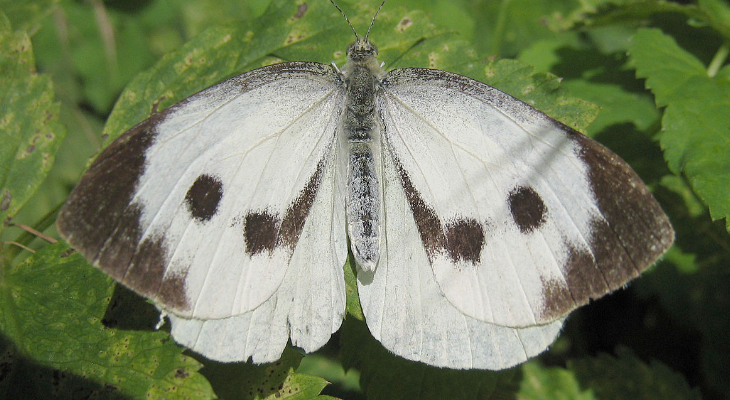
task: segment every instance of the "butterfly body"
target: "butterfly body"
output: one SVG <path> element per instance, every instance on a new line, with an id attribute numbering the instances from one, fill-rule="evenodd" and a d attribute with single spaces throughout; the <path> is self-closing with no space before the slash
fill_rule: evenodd
<path id="1" fill-rule="evenodd" d="M 256 69 L 212 86 L 155 115 L 126 132 L 99 155 L 70 196 L 59 217 L 58 226 L 64 238 L 95 265 L 145 297 L 169 314 L 175 340 L 210 358 L 222 361 L 270 362 L 278 359 L 288 340 L 309 352 L 321 347 L 339 327 L 345 312 L 344 274 L 348 238 L 356 262 L 360 302 L 371 333 L 389 350 L 408 359 L 451 368 L 505 369 L 544 351 L 559 333 L 564 317 L 573 309 L 618 288 L 647 268 L 672 244 L 674 234 L 666 216 L 637 175 L 620 158 L 601 145 L 514 98 L 480 82 L 445 71 L 409 68 L 386 72 L 378 65 L 376 48 L 365 38 L 350 46 L 343 70 L 313 62 L 289 62 Z"/>
<path id="2" fill-rule="evenodd" d="M 382 199 L 381 194 L 379 146 L 380 142 L 380 119 L 376 109 L 376 93 L 379 77 L 383 75 L 382 69 L 376 62 L 377 49 L 368 40 L 358 40 L 348 48 L 348 62 L 343 68 L 343 77 L 346 87 L 346 96 L 343 119 L 344 124 L 343 133 L 347 139 L 349 151 L 349 159 L 347 175 L 347 208 L 348 234 L 350 238 L 352 251 L 359 266 L 368 271 L 374 271 L 378 261 L 381 231 Z"/>

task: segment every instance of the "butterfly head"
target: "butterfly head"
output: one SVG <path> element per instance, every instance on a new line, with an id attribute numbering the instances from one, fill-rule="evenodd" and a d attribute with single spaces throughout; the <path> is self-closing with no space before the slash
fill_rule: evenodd
<path id="1" fill-rule="evenodd" d="M 377 58 L 378 52 L 377 47 L 370 42 L 367 38 L 357 38 L 357 40 L 351 44 L 348 48 L 347 52 L 348 60 L 356 62 L 362 62 L 372 58 Z"/>
<path id="2" fill-rule="evenodd" d="M 364 38 L 360 37 L 347 16 L 341 8 L 332 0 L 330 0 L 331 2 L 343 16 L 355 35 L 356 39 L 348 48 L 347 52 L 348 60 L 348 64 L 361 64 L 365 65 L 373 71 L 378 73 L 383 69 L 379 67 L 377 60 L 378 51 L 376 46 L 369 41 L 369 35 L 376 19 L 386 0 L 383 0 L 373 17 L 367 32 Z"/>

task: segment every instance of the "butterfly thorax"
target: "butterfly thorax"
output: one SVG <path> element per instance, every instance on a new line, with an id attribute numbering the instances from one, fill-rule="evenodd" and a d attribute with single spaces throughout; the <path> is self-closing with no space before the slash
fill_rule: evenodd
<path id="1" fill-rule="evenodd" d="M 365 39 L 358 39 L 348 47 L 348 60 L 342 69 L 347 89 L 346 112 L 346 125 L 347 131 L 355 135 L 354 140 L 369 140 L 368 134 L 373 128 L 375 117 L 375 97 L 376 83 L 382 76 L 384 72 L 378 64 L 377 55 L 377 48 Z"/>
<path id="2" fill-rule="evenodd" d="M 343 132 L 348 142 L 347 218 L 352 250 L 358 264 L 362 269 L 370 271 L 375 269 L 379 256 L 381 210 L 382 201 L 379 177 L 379 161 L 380 132 L 375 98 L 378 82 L 384 73 L 377 60 L 377 48 L 366 39 L 358 39 L 348 48 L 348 61 L 343 68 L 343 72 L 347 95 L 345 105 L 343 123 Z"/>

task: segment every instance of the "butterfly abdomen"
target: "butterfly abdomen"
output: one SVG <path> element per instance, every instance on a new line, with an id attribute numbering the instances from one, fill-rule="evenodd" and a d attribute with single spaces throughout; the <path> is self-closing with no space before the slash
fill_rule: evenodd
<path id="1" fill-rule="evenodd" d="M 345 81 L 347 94 L 343 119 L 343 133 L 347 136 L 348 146 L 347 196 L 347 209 L 348 231 L 354 256 L 358 264 L 362 269 L 370 271 L 374 270 L 379 258 L 379 248 L 381 233 L 381 217 L 382 197 L 379 179 L 379 144 L 380 137 L 375 108 L 376 77 L 380 73 L 375 56 L 378 51 L 369 42 L 357 40 L 350 48 L 348 52 L 349 59 L 344 68 Z"/>

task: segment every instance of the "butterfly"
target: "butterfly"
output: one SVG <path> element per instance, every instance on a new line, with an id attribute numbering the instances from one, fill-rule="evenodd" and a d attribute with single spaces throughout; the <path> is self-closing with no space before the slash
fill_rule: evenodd
<path id="1" fill-rule="evenodd" d="M 142 121 L 105 148 L 82 177 L 59 214 L 57 225 L 62 236 L 94 265 L 152 302 L 171 319 L 171 334 L 177 342 L 213 360 L 268 362 L 278 360 L 288 341 L 308 352 L 318 350 L 342 324 L 346 300 L 343 268 L 351 251 L 356 266 L 358 295 L 369 331 L 385 348 L 402 357 L 440 367 L 498 370 L 514 366 L 544 351 L 555 340 L 569 311 L 624 285 L 657 260 L 673 243 L 674 233 L 665 213 L 635 172 L 609 149 L 511 96 L 476 80 L 442 70 L 407 68 L 385 71 L 368 34 L 349 45 L 343 68 L 312 62 L 286 62 L 255 69 L 214 85 Z"/>

